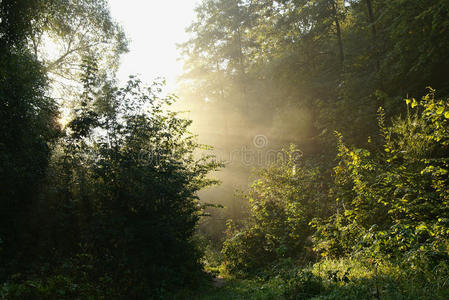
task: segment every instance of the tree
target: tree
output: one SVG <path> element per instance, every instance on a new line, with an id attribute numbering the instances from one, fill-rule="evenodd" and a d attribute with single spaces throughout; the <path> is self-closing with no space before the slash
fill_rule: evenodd
<path id="1" fill-rule="evenodd" d="M 0 126 L 0 181 L 2 192 L 0 199 L 1 222 L 0 227 L 0 238 L 2 242 L 2 270 L 0 277 L 6 276 L 3 272 L 7 273 L 13 268 L 25 267 L 34 256 L 30 247 L 25 247 L 36 241 L 35 230 L 32 226 L 31 220 L 38 201 L 37 192 L 41 189 L 42 179 L 46 173 L 52 144 L 57 136 L 59 129 L 56 123 L 57 107 L 52 99 L 47 96 L 47 78 L 42 66 L 29 51 L 26 46 L 26 38 L 32 27 L 32 22 L 39 4 L 37 1 L 2 1 L 0 5 Z"/>
<path id="2" fill-rule="evenodd" d="M 67 98 L 78 90 L 82 71 L 80 66 L 85 58 L 96 54 L 99 67 L 102 73 L 112 77 L 118 68 L 119 56 L 127 51 L 127 40 L 121 27 L 112 19 L 108 8 L 107 1 L 103 0 L 92 1 L 88 0 L 49 0 L 42 3 L 43 8 L 38 19 L 34 20 L 32 32 L 29 37 L 30 46 L 34 54 L 44 65 L 52 82 L 53 89 L 57 89 L 57 96 Z"/>
<path id="3" fill-rule="evenodd" d="M 269 167 L 261 169 L 258 174 L 258 178 L 252 183 L 246 196 L 250 206 L 250 216 L 246 223 L 240 224 L 240 229 L 232 223 L 228 231 L 228 236 L 223 245 L 223 252 L 226 266 L 229 271 L 236 274 L 248 274 L 267 267 L 273 262 L 283 259 L 292 259 L 300 261 L 307 261 L 313 258 L 311 239 L 310 238 L 313 230 L 309 223 L 317 216 L 327 216 L 329 208 L 328 187 L 330 180 L 321 174 L 319 168 L 305 168 L 299 166 L 300 151 L 292 147 L 281 154 L 281 159 Z"/>
<path id="4" fill-rule="evenodd" d="M 85 105 L 78 110 L 75 119 L 68 124 L 67 134 L 53 160 L 53 166 L 58 175 L 54 176 L 50 183 L 57 188 L 47 196 L 55 202 L 49 203 L 48 214 L 55 216 L 52 236 L 57 238 L 50 243 L 57 243 L 64 236 L 68 235 L 74 238 L 57 250 L 69 257 L 81 251 L 79 244 L 85 245 L 83 250 L 95 258 L 94 271 L 89 276 L 93 282 L 99 282 L 101 276 L 108 276 L 115 286 L 110 288 L 117 293 L 138 296 L 153 294 L 166 284 L 171 288 L 194 283 L 201 271 L 199 261 L 200 255 L 192 239 L 202 209 L 196 192 L 216 182 L 207 178 L 207 174 L 221 165 L 209 156 L 196 157 L 196 151 L 203 149 L 186 130 L 190 123 L 175 112 L 169 111 L 167 107 L 175 100 L 174 96 L 160 97 L 162 85 L 158 83 L 146 87 L 137 78 L 131 78 L 124 88 L 118 88 L 112 81 L 98 85 L 95 68 L 86 61 L 85 92 Z M 71 206 L 69 212 L 63 209 Z M 64 219 L 58 219 L 62 215 L 66 215 Z"/>

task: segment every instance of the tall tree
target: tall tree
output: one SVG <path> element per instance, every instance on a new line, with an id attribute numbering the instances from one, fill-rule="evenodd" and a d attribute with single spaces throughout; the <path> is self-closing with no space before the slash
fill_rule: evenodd
<path id="1" fill-rule="evenodd" d="M 58 131 L 58 127 L 56 123 L 57 108 L 53 100 L 47 96 L 47 78 L 42 66 L 27 48 L 27 38 L 32 30 L 32 25 L 36 18 L 40 5 L 40 1 L 1 1 L 0 6 L 0 149 L 0 182 L 2 192 L 0 198 L 0 235 L 3 251 L 1 257 L 2 270 L 7 272 L 18 265 L 25 266 L 33 256 L 31 248 L 26 246 L 33 243 L 36 238 L 34 230 L 31 226 L 30 220 L 38 199 L 37 195 L 46 172 L 52 144 Z M 6 274 L 0 274 L 1 278 Z"/>
<path id="2" fill-rule="evenodd" d="M 118 68 L 120 54 L 127 52 L 127 41 L 123 30 L 111 17 L 106 0 L 49 0 L 42 3 L 44 7 L 39 18 L 33 24 L 33 34 L 29 36 L 30 46 L 34 54 L 44 65 L 51 81 L 53 89 L 57 89 L 57 96 L 67 98 L 76 91 L 79 91 L 80 80 L 82 75 L 82 70 L 81 66 L 83 59 L 95 54 L 97 58 L 99 67 L 102 73 L 112 76 Z"/>

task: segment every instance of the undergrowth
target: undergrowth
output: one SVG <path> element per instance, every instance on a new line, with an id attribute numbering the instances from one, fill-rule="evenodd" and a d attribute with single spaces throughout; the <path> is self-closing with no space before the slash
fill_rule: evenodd
<path id="1" fill-rule="evenodd" d="M 225 275 L 226 283 L 223 287 L 211 287 L 193 298 L 194 299 L 315 299 L 429 299 L 435 300 L 440 299 L 449 299 L 449 269 L 446 264 L 441 264 L 429 269 L 422 267 L 407 265 L 400 263 L 395 264 L 390 262 L 361 259 L 344 258 L 336 260 L 327 259 L 306 267 L 292 266 L 279 268 L 274 265 L 271 269 L 245 279 L 238 279 Z"/>

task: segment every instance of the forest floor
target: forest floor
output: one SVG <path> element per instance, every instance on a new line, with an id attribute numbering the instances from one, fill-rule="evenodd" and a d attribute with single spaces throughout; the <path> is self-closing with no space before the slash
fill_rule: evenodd
<path id="1" fill-rule="evenodd" d="M 234 279 L 228 281 L 222 278 L 218 280 L 214 278 L 212 287 L 199 296 L 195 299 L 206 300 L 212 300 L 237 299 L 235 300 L 244 299 L 274 299 L 269 297 L 273 293 L 267 293 L 263 288 L 261 284 L 248 280 L 240 280 Z M 281 297 L 276 299 L 283 299 L 282 295 Z"/>
<path id="2" fill-rule="evenodd" d="M 201 293 L 193 296 L 189 299 L 211 300 L 232 299 L 268 300 L 275 299 L 333 299 L 337 300 L 346 299 L 389 299 L 393 300 L 404 299 L 421 299 L 438 300 L 449 299 L 449 287 L 448 266 L 444 264 L 434 268 L 433 274 L 407 271 L 399 266 L 384 262 L 375 265 L 351 259 L 342 259 L 340 260 L 328 260 L 303 268 L 293 266 L 277 270 L 278 274 L 274 273 L 256 276 L 245 279 L 239 279 L 228 276 L 218 276 L 213 278 L 209 288 L 203 289 Z"/>

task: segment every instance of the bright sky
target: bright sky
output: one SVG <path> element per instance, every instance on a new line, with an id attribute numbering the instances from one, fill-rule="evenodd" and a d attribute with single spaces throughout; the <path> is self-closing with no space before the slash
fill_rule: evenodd
<path id="1" fill-rule="evenodd" d="M 112 15 L 114 19 L 121 23 L 130 41 L 129 48 L 130 52 L 124 55 L 121 60 L 121 65 L 118 76 L 120 80 L 127 80 L 128 75 L 135 74 L 139 75 L 143 81 L 150 83 L 157 77 L 165 77 L 167 80 L 168 89 L 173 90 L 175 86 L 176 78 L 182 72 L 182 63 L 178 61 L 179 55 L 175 45 L 188 39 L 184 29 L 193 21 L 194 15 L 194 10 L 197 0 L 109 0 Z"/>

